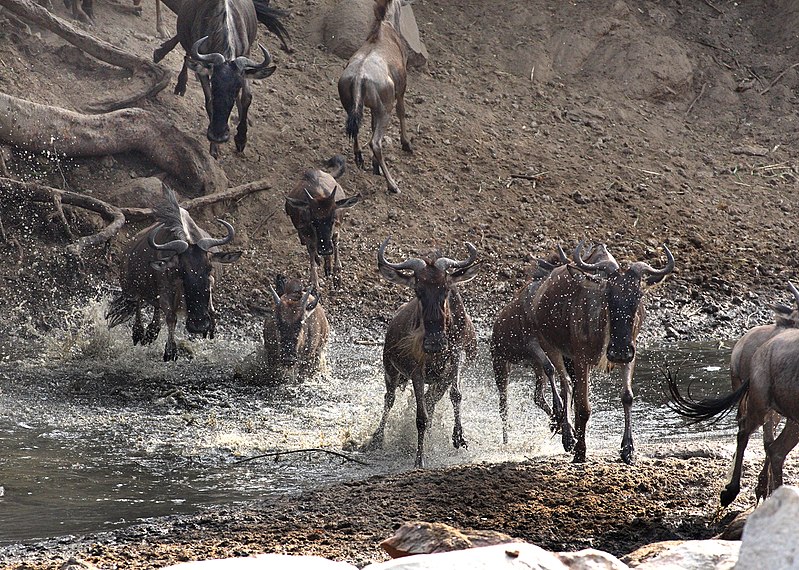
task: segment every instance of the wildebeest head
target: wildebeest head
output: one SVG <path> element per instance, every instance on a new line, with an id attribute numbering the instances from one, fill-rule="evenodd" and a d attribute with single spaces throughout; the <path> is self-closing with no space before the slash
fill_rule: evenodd
<path id="1" fill-rule="evenodd" d="M 158 272 L 174 271 L 176 278 L 181 281 L 185 308 L 187 314 L 186 327 L 189 332 L 206 335 L 213 334 L 212 303 L 212 292 L 214 281 L 214 263 L 232 263 L 239 259 L 241 252 L 216 252 L 211 249 L 230 243 L 235 235 L 234 227 L 224 220 L 216 220 L 227 229 L 227 236 L 220 238 L 201 238 L 195 244 L 179 238 L 162 244 L 156 243 L 156 236 L 163 228 L 165 224 L 159 224 L 148 235 L 148 242 L 151 248 L 159 251 L 163 257 L 152 262 L 151 266 Z"/>
<path id="2" fill-rule="evenodd" d="M 386 238 L 378 250 L 378 268 L 383 277 L 392 282 L 413 288 L 420 306 L 424 334 L 422 346 L 425 353 L 435 353 L 444 351 L 448 348 L 447 331 L 447 323 L 449 315 L 449 298 L 456 284 L 466 282 L 474 278 L 479 267 L 477 260 L 477 250 L 473 244 L 466 242 L 469 255 L 467 259 L 459 261 L 433 254 L 428 258 L 410 258 L 400 263 L 390 263 L 385 259 L 384 252 L 390 238 Z"/>
<path id="3" fill-rule="evenodd" d="M 578 245 L 573 255 L 575 266 L 567 266 L 572 277 L 581 279 L 585 287 L 592 289 L 605 296 L 609 328 L 609 341 L 606 354 L 609 361 L 615 363 L 627 363 L 632 361 L 635 356 L 636 317 L 642 297 L 648 288 L 662 281 L 674 268 L 674 258 L 667 247 L 663 245 L 667 258 L 666 266 L 659 270 L 644 262 L 634 262 L 627 268 L 621 268 L 609 254 L 612 264 L 605 261 L 594 263 L 587 263 L 581 258 L 582 240 Z"/>
<path id="4" fill-rule="evenodd" d="M 228 120 L 243 83 L 246 79 L 261 79 L 270 76 L 275 70 L 277 66 L 270 66 L 272 58 L 267 49 L 259 43 L 260 48 L 264 56 L 264 62 L 258 63 L 244 56 L 240 56 L 230 60 L 220 53 L 200 53 L 199 49 L 209 36 L 205 36 L 192 44 L 190 66 L 195 72 L 210 76 L 211 92 L 211 101 L 206 103 L 207 107 L 210 102 L 211 113 L 207 133 L 207 137 L 211 142 L 220 143 L 226 142 L 229 138 L 229 131 Z"/>
<path id="5" fill-rule="evenodd" d="M 276 278 L 277 291 L 270 284 L 270 289 L 275 306 L 275 319 L 279 340 L 280 363 L 286 367 L 291 367 L 297 364 L 299 347 L 305 339 L 303 339 L 305 321 L 315 310 L 320 300 L 319 294 L 313 288 L 306 291 L 298 279 L 291 279 L 287 281 L 279 274 Z"/>
<path id="6" fill-rule="evenodd" d="M 285 200 L 287 204 L 307 214 L 317 254 L 323 256 L 333 255 L 334 251 L 333 237 L 337 216 L 338 209 L 351 207 L 361 199 L 361 194 L 337 200 L 335 199 L 337 186 L 327 195 L 314 196 L 306 188 L 304 198 L 298 198 L 287 196 Z M 309 177 L 318 177 L 318 171 L 307 171 L 304 176 L 304 182 L 315 187 L 319 185 L 316 179 L 305 180 Z"/>

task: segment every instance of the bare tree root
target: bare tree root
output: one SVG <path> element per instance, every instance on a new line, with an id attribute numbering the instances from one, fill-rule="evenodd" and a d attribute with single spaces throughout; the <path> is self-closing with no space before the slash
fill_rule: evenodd
<path id="1" fill-rule="evenodd" d="M 37 202 L 53 204 L 57 215 L 67 228 L 68 234 L 72 236 L 63 213 L 62 204 L 66 204 L 88 210 L 97 213 L 105 220 L 109 222 L 105 228 L 96 234 L 79 238 L 67 247 L 67 252 L 79 257 L 86 248 L 107 242 L 116 235 L 125 223 L 125 218 L 121 209 L 95 198 L 81 194 L 57 189 L 36 183 L 28 182 L 22 182 L 7 178 L 0 178 L 0 196 L 4 200 L 14 198 Z"/>
<path id="2" fill-rule="evenodd" d="M 134 56 L 130 52 L 121 50 L 109 43 L 94 37 L 76 28 L 71 24 L 52 14 L 43 7 L 30 0 L 0 0 L 0 5 L 27 22 L 46 28 L 97 59 L 117 67 L 121 67 L 135 73 L 143 71 L 153 78 L 152 84 L 142 91 L 120 99 L 108 99 L 86 105 L 85 110 L 89 112 L 100 113 L 128 107 L 142 99 L 154 96 L 168 85 L 170 75 L 168 71 L 144 59 Z"/>
<path id="3" fill-rule="evenodd" d="M 0 93 L 0 142 L 35 152 L 52 151 L 73 157 L 97 156 L 133 152 L 139 152 L 160 168 L 176 177 L 192 192 L 198 194 L 209 194 L 227 189 L 227 178 L 224 172 L 208 153 L 205 146 L 176 128 L 173 124 L 148 111 L 136 108 L 124 109 L 97 115 L 85 115 L 64 109 L 31 102 Z"/>
<path id="4" fill-rule="evenodd" d="M 222 201 L 231 200 L 238 200 L 247 195 L 257 192 L 268 190 L 272 188 L 272 184 L 264 179 L 262 179 L 231 188 L 225 191 L 212 194 L 208 194 L 188 201 L 181 206 L 189 211 L 202 208 Z M 152 209 L 148 208 L 126 208 L 124 207 L 120 209 L 128 221 L 142 221 L 153 217 L 154 213 Z"/>

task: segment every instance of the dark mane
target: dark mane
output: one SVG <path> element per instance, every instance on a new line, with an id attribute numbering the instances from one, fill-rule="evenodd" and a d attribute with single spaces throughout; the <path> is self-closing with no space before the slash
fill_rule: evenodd
<path id="1" fill-rule="evenodd" d="M 376 0 L 374 8 L 374 19 L 372 27 L 366 40 L 368 42 L 373 42 L 377 40 L 380 33 L 382 23 L 385 19 L 388 5 L 392 0 Z"/>
<path id="2" fill-rule="evenodd" d="M 166 228 L 170 230 L 176 239 L 181 239 L 186 241 L 190 241 L 184 230 L 183 222 L 181 218 L 180 207 L 175 192 L 167 186 L 163 184 L 163 200 L 153 206 L 154 215 L 157 221 L 163 224 Z"/>
<path id="3" fill-rule="evenodd" d="M 207 15 L 208 27 L 210 31 L 209 37 L 204 44 L 209 47 L 201 48 L 201 51 L 218 51 L 227 57 L 227 47 L 233 48 L 233 44 L 229 36 L 227 27 L 225 23 L 227 11 L 227 4 L 225 0 L 216 0 L 208 11 Z M 210 22 L 216 23 L 212 26 Z M 210 46 L 214 46 L 212 50 Z"/>

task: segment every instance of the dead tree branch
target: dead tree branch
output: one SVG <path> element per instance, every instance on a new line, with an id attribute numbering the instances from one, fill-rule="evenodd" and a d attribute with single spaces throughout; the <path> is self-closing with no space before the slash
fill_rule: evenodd
<path id="1" fill-rule="evenodd" d="M 262 458 L 271 457 L 278 457 L 284 455 L 311 452 L 320 452 L 329 454 L 353 462 L 363 465 L 369 465 L 368 463 L 353 457 L 332 450 L 321 448 L 304 448 L 306 449 L 289 450 L 265 453 L 235 461 L 234 464 L 238 464 Z"/>
<path id="2" fill-rule="evenodd" d="M 142 91 L 134 93 L 120 99 L 109 99 L 87 104 L 85 109 L 89 112 L 101 113 L 127 107 L 142 99 L 153 96 L 165 88 L 169 81 L 169 72 L 147 60 L 134 56 L 128 51 L 124 51 L 103 40 L 94 37 L 78 29 L 68 22 L 50 13 L 47 9 L 29 0 L 0 0 L 0 5 L 24 20 L 47 29 L 99 60 L 114 66 L 126 69 L 133 73 L 143 72 L 152 77 L 152 84 Z"/>
<path id="3" fill-rule="evenodd" d="M 0 93 L 0 142 L 33 152 L 54 151 L 73 157 L 100 156 L 132 152 L 139 152 L 160 168 L 176 177 L 191 191 L 199 194 L 216 192 L 228 187 L 225 173 L 207 151 L 205 146 L 176 128 L 173 124 L 151 112 L 136 107 L 97 115 L 85 115 L 64 109 L 31 102 Z"/>
<path id="4" fill-rule="evenodd" d="M 77 193 L 57 189 L 33 182 L 22 182 L 7 178 L 0 178 L 0 196 L 5 200 L 11 198 L 22 199 L 35 202 L 50 203 L 54 205 L 63 224 L 67 223 L 60 205 L 65 204 L 94 212 L 98 214 L 109 223 L 104 229 L 93 235 L 81 237 L 67 247 L 67 251 L 79 257 L 87 247 L 107 242 L 116 235 L 125 223 L 125 219 L 122 210 L 105 202 L 92 197 Z"/>

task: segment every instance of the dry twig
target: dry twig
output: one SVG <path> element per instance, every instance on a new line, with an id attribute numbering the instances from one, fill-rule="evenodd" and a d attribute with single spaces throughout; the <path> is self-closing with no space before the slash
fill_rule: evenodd
<path id="1" fill-rule="evenodd" d="M 708 83 L 704 83 L 701 88 L 700 93 L 693 99 L 685 113 L 686 117 L 688 116 L 699 99 L 701 98 L 705 91 Z"/>
<path id="2" fill-rule="evenodd" d="M 234 464 L 238 464 L 251 461 L 256 459 L 270 457 L 278 457 L 284 455 L 309 452 L 317 452 L 326 453 L 353 462 L 363 465 L 369 465 L 368 463 L 353 457 L 332 450 L 321 448 L 303 448 L 305 449 L 288 450 L 266 453 L 253 456 L 235 461 Z"/>
<path id="3" fill-rule="evenodd" d="M 793 64 L 787 68 L 776 77 L 764 90 L 760 92 L 760 96 L 766 94 L 776 83 L 780 81 L 785 74 L 792 69 L 799 67 L 799 62 Z"/>

